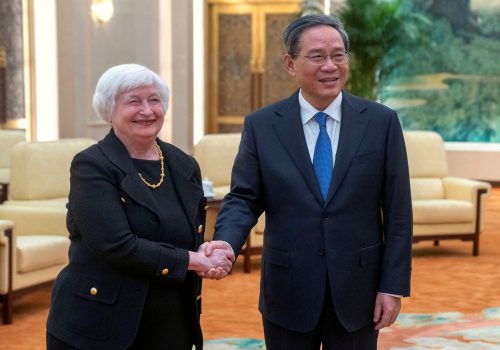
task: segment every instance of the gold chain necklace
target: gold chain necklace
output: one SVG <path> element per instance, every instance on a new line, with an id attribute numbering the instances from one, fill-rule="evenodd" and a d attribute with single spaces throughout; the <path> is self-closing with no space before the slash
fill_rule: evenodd
<path id="1" fill-rule="evenodd" d="M 153 189 L 155 189 L 159 187 L 163 182 L 165 174 L 164 169 L 164 157 L 161 150 L 160 146 L 156 143 L 156 147 L 159 153 L 160 160 L 161 164 L 161 170 L 160 179 L 158 183 L 154 184 L 149 183 L 142 175 L 141 173 L 138 173 L 139 176 L 142 181 L 149 187 Z"/>

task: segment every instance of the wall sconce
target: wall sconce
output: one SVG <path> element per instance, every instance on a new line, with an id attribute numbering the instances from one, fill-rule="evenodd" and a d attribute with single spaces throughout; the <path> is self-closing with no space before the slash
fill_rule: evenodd
<path id="1" fill-rule="evenodd" d="M 93 20 L 99 23 L 106 23 L 110 20 L 114 13 L 114 9 L 112 0 L 92 0 L 91 9 L 91 13 Z"/>

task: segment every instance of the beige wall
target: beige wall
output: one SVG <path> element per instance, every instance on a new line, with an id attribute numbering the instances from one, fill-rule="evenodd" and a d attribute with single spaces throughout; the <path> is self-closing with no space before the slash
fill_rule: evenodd
<path id="1" fill-rule="evenodd" d="M 450 142 L 445 144 L 447 154 L 449 175 L 463 177 L 500 183 L 500 144 L 476 143 L 456 143 Z"/>
<path id="2" fill-rule="evenodd" d="M 180 0 L 124 0 L 114 1 L 115 12 L 110 22 L 106 24 L 94 23 L 89 14 L 91 0 L 65 0 L 57 2 L 58 49 L 59 71 L 59 91 L 60 137 L 84 136 L 100 139 L 108 132 L 108 126 L 96 116 L 91 106 L 92 93 L 98 79 L 105 70 L 113 65 L 132 62 L 142 64 L 159 73 L 168 83 L 171 97 L 167 123 L 160 136 L 190 153 L 193 145 L 192 77 L 192 1 Z"/>
<path id="3" fill-rule="evenodd" d="M 115 7 L 114 15 L 110 22 L 105 24 L 94 23 L 89 13 L 91 0 L 65 0 L 57 2 L 57 8 L 59 79 L 59 93 L 60 137 L 88 136 L 99 139 L 107 132 L 108 128 L 106 124 L 96 116 L 91 106 L 91 100 L 94 87 L 101 74 L 108 68 L 114 65 L 133 62 L 145 65 L 158 72 L 159 64 L 158 0 L 148 0 L 144 1 L 126 0 L 114 1 Z"/>

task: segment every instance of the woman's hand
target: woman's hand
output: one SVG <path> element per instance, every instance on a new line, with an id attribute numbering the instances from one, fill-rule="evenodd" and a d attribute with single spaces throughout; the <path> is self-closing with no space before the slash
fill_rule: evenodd
<path id="1" fill-rule="evenodd" d="M 220 279 L 227 276 L 231 270 L 232 266 L 232 261 L 234 258 L 234 254 L 225 247 L 226 249 L 215 248 L 210 250 L 210 255 L 206 255 L 206 247 L 207 243 L 205 243 L 199 248 L 198 252 L 189 252 L 190 259 L 188 269 L 196 271 L 199 276 L 215 279 Z"/>

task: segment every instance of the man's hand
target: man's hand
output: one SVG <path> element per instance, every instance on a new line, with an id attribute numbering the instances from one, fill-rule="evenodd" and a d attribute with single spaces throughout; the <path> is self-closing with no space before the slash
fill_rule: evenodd
<path id="1" fill-rule="evenodd" d="M 374 317 L 373 320 L 375 324 L 375 329 L 379 330 L 385 327 L 392 325 L 395 321 L 400 311 L 401 307 L 401 298 L 394 296 L 378 292 L 376 298 L 374 313 Z"/>
<path id="2" fill-rule="evenodd" d="M 211 279 L 222 279 L 228 275 L 232 268 L 232 263 L 234 262 L 235 258 L 234 252 L 228 243 L 224 241 L 212 241 L 203 243 L 199 248 L 197 252 L 204 255 L 208 259 L 216 264 L 206 271 L 198 271 L 197 273 L 199 276 Z"/>
<path id="3" fill-rule="evenodd" d="M 198 251 L 199 253 L 203 249 L 204 249 L 204 253 L 207 257 L 208 256 L 212 255 L 212 252 L 216 249 L 224 250 L 226 252 L 227 258 L 233 262 L 235 261 L 235 257 L 234 252 L 231 246 L 227 242 L 219 240 L 220 241 L 212 241 L 203 243 L 200 247 Z"/>

